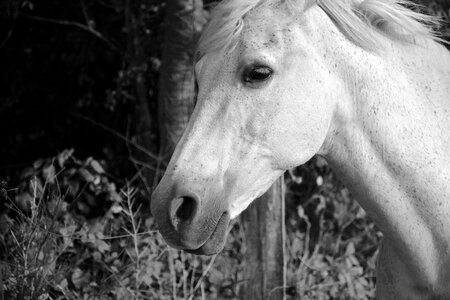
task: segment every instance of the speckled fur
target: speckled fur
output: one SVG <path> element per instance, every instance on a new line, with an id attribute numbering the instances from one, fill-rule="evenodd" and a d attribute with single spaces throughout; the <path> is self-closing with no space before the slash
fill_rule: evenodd
<path id="1" fill-rule="evenodd" d="M 196 67 L 199 90 L 198 102 L 188 127 L 177 147 L 166 172 L 152 199 L 152 209 L 170 244 L 180 248 L 193 249 L 200 247 L 210 239 L 224 210 L 235 217 L 260 195 L 286 170 L 304 163 L 316 153 L 325 157 L 385 235 L 380 251 L 377 279 L 377 299 L 450 299 L 450 166 L 450 53 L 432 39 L 418 37 L 411 43 L 403 43 L 380 35 L 378 51 L 370 51 L 354 43 L 335 24 L 321 7 L 313 6 L 300 16 L 293 16 L 288 6 L 267 2 L 254 8 L 246 16 L 246 23 L 234 48 L 227 51 L 216 50 L 205 54 Z M 199 198 L 199 207 L 191 222 L 178 231 L 170 227 L 167 211 L 173 198 L 188 194 Z M 255 89 L 242 82 L 242 71 L 247 65 L 268 65 L 274 72 L 271 79 Z"/>

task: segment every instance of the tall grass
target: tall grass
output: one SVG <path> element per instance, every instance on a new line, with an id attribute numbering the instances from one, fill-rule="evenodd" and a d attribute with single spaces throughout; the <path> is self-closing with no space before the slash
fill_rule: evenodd
<path id="1" fill-rule="evenodd" d="M 199 257 L 168 248 L 155 228 L 147 203 L 140 199 L 140 190 L 125 183 L 120 190 L 110 179 L 101 163 L 93 159 L 77 160 L 70 151 L 61 156 L 42 161 L 33 166 L 17 189 L 3 193 L 6 210 L 0 215 L 0 299 L 237 299 L 247 279 L 243 278 L 245 242 L 245 235 L 239 222 L 234 223 L 223 252 L 213 257 Z M 287 178 L 287 254 L 288 294 L 290 299 L 372 299 L 374 295 L 374 265 L 377 254 L 376 246 L 380 237 L 378 231 L 322 161 L 314 159 L 309 165 L 295 170 Z M 99 209 L 96 201 L 100 201 L 104 207 Z M 101 216 L 91 210 L 101 209 Z M 83 214 L 95 217 L 86 218 Z"/>

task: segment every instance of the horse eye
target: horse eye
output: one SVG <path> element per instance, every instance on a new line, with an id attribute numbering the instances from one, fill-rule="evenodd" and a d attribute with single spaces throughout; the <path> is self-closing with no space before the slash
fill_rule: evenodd
<path id="1" fill-rule="evenodd" d="M 244 70 L 243 77 L 243 81 L 247 84 L 254 84 L 263 82 L 272 77 L 273 71 L 270 67 L 262 66 L 252 66 Z"/>

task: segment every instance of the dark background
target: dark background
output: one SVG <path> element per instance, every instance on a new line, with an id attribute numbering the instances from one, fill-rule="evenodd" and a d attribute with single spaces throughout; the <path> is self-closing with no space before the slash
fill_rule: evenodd
<path id="1" fill-rule="evenodd" d="M 157 179 L 159 169 L 163 168 L 155 159 L 145 160 L 149 156 L 157 156 L 162 145 L 158 117 L 158 93 L 164 36 L 163 21 L 167 15 L 167 0 L 46 0 L 5 0 L 0 3 L 0 299 L 23 299 L 46 295 L 51 299 L 174 299 L 190 299 L 190 295 L 212 299 L 236 299 L 248 280 L 245 276 L 245 233 L 238 221 L 234 225 L 224 250 L 215 259 L 193 256 L 180 251 L 170 250 L 154 229 L 153 219 L 149 216 L 148 195 L 151 189 L 141 188 L 145 177 L 141 166 Z M 315 159 L 286 175 L 286 254 L 287 294 L 293 299 L 373 299 L 375 286 L 375 266 L 381 234 L 322 159 Z M 422 1 L 422 10 L 441 17 L 445 22 L 437 29 L 444 35 L 450 32 L 449 15 L 450 1 Z M 147 152 L 137 149 L 136 145 L 142 145 Z M 65 149 L 75 149 L 72 155 Z"/>
<path id="2" fill-rule="evenodd" d="M 148 112 L 151 116 L 151 130 L 150 141 L 145 145 L 156 154 L 159 144 L 156 117 L 158 73 L 160 65 L 160 49 L 162 37 L 162 24 L 165 2 L 160 0 L 136 1 L 90 0 L 74 1 L 53 0 L 49 1 L 6 0 L 0 7 L 0 125 L 0 178 L 11 178 L 18 169 L 40 157 L 48 157 L 68 148 L 74 148 L 79 156 L 94 156 L 107 159 L 112 164 L 111 169 L 118 175 L 127 175 L 131 170 L 127 164 L 128 152 L 125 143 L 104 127 L 122 134 L 132 140 L 137 131 L 139 114 L 136 114 L 136 96 L 133 41 L 137 37 L 144 54 L 141 59 L 145 68 Z M 448 1 L 425 1 L 428 12 L 446 17 L 450 5 Z M 447 23 L 441 30 L 448 31 Z"/>
<path id="3" fill-rule="evenodd" d="M 118 139 L 101 125 L 133 138 L 136 124 L 133 119 L 135 115 L 136 95 L 134 80 L 132 39 L 138 35 L 145 51 L 145 69 L 148 110 L 156 120 L 156 104 L 161 35 L 161 26 L 164 2 L 156 1 L 72 1 L 48 1 L 6 1 L 1 5 L 0 70 L 0 137 L 0 176 L 12 177 L 18 169 L 40 157 L 52 156 L 67 148 L 74 148 L 79 156 L 93 156 L 105 158 L 115 165 L 110 168 L 119 174 L 126 171 L 127 152 L 124 141 Z M 156 124 L 152 123 L 155 135 L 149 145 L 155 145 L 151 150 L 157 152 L 157 136 Z M 131 21 L 137 14 L 139 19 Z"/>

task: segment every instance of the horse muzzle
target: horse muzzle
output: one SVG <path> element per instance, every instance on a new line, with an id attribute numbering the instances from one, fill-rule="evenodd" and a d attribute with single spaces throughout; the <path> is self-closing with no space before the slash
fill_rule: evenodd
<path id="1" fill-rule="evenodd" d="M 190 253 L 201 255 L 212 255 L 221 251 L 225 243 L 227 233 L 230 220 L 230 215 L 227 210 L 218 205 L 212 201 L 203 201 L 194 193 L 183 191 L 175 186 L 166 187 L 162 182 L 153 193 L 151 203 L 151 210 L 157 224 L 161 233 L 168 245 L 178 249 L 184 250 Z"/>

